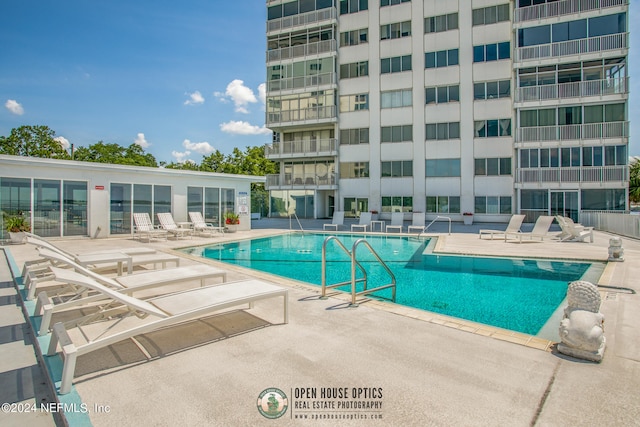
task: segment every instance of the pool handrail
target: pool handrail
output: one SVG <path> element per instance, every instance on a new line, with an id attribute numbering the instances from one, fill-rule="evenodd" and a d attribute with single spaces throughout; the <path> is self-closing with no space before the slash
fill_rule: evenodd
<path id="1" fill-rule="evenodd" d="M 326 283 L 326 247 L 329 241 L 335 240 L 339 247 L 351 258 L 351 253 L 337 237 L 332 235 L 325 238 L 322 248 L 321 287 L 321 299 L 326 299 L 326 288 L 334 288 L 353 283 L 353 276 L 351 280 L 334 284 L 328 285 Z M 366 271 L 360 263 L 356 261 L 357 266 L 359 267 L 363 274 L 363 278 L 356 280 L 356 282 L 364 281 L 366 289 L 367 275 Z"/>
<path id="2" fill-rule="evenodd" d="M 362 238 L 355 241 L 352 247 L 351 256 L 351 291 L 352 299 L 351 306 L 357 306 L 356 301 L 356 297 L 362 295 L 366 295 L 383 289 L 392 288 L 392 301 L 395 302 L 396 298 L 396 279 L 393 273 L 369 243 L 366 239 Z M 389 275 L 391 279 L 391 283 L 371 289 L 367 289 L 367 282 L 365 281 L 363 290 L 356 293 L 355 266 L 357 262 L 356 255 L 356 249 L 361 244 L 365 245 L 386 271 Z"/>
<path id="3" fill-rule="evenodd" d="M 434 223 L 439 219 L 444 219 L 448 220 L 449 224 L 448 234 L 451 235 L 451 218 L 447 216 L 436 216 L 423 230 L 423 231 L 419 233 L 418 238 L 421 234 L 426 233 L 426 232 L 430 226 Z"/>

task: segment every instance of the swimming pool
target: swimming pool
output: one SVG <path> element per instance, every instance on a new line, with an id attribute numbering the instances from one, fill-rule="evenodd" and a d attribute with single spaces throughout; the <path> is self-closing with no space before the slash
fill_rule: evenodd
<path id="1" fill-rule="evenodd" d="M 568 282 L 588 278 L 595 282 L 604 268 L 602 263 L 465 256 L 440 255 L 431 253 L 436 239 L 405 236 L 337 234 L 339 238 L 349 250 L 355 240 L 364 237 L 395 274 L 397 282 L 396 303 L 536 336 L 564 300 Z M 321 285 L 321 248 L 327 234 L 291 233 L 276 236 L 183 249 L 186 253 L 262 271 L 316 285 Z M 327 284 L 350 280 L 350 261 L 347 255 L 330 244 L 327 251 Z M 358 249 L 358 257 L 367 272 L 370 288 L 389 283 L 388 275 L 368 251 Z M 391 289 L 376 292 L 372 297 L 391 298 Z M 337 288 L 349 293 L 350 286 Z"/>

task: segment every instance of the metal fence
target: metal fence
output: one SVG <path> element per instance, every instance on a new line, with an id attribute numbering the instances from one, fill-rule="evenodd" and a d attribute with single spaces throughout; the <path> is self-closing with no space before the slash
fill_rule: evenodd
<path id="1" fill-rule="evenodd" d="M 608 211 L 581 211 L 580 216 L 580 221 L 583 225 L 593 227 L 598 230 L 617 234 L 628 237 L 640 239 L 640 215 L 625 213 L 619 213 Z"/>

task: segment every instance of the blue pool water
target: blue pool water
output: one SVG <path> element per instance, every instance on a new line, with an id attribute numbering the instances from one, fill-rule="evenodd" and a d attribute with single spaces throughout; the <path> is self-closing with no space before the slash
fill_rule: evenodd
<path id="1" fill-rule="evenodd" d="M 529 334 L 536 335 L 565 298 L 568 282 L 599 274 L 603 266 L 595 263 L 523 259 L 439 255 L 430 253 L 435 240 L 403 236 L 377 236 L 367 235 L 366 239 L 395 274 L 397 282 L 396 303 Z M 326 234 L 293 233 L 271 237 L 184 249 L 188 253 L 257 270 L 317 285 L 321 285 L 321 251 Z M 327 284 L 350 281 L 350 263 L 347 254 L 339 250 L 334 242 L 329 242 L 327 254 Z M 370 288 L 389 283 L 388 275 L 363 246 L 359 246 L 357 251 L 359 259 L 367 272 Z M 348 249 L 363 235 L 338 235 Z M 385 289 L 373 295 L 382 298 L 391 298 L 391 289 Z M 349 285 L 337 289 L 350 292 Z"/>

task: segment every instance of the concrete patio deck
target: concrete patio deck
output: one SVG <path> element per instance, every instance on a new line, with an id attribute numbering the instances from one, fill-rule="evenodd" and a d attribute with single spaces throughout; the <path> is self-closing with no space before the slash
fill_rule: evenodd
<path id="1" fill-rule="evenodd" d="M 250 231 L 215 237 L 142 243 L 126 238 L 92 240 L 87 238 L 54 240 L 57 245 L 76 252 L 143 245 L 183 256 L 182 266 L 203 261 L 229 270 L 229 281 L 252 276 L 272 281 L 289 288 L 290 323 L 282 325 L 279 300 L 260 302 L 251 310 L 232 310 L 207 319 L 138 337 L 149 354 L 145 355 L 130 341 L 80 357 L 74 383 L 77 394 L 88 407 L 88 417 L 72 420 L 72 425 L 88 421 L 95 426 L 180 425 L 379 426 L 490 426 L 499 425 L 522 426 L 619 426 L 638 425 L 640 406 L 636 395 L 640 387 L 640 296 L 602 287 L 607 347 L 603 362 L 598 364 L 572 359 L 556 352 L 553 346 L 534 345 L 506 332 L 499 336 L 486 336 L 481 325 L 473 331 L 467 323 L 439 317 L 417 310 L 396 310 L 372 301 L 350 309 L 339 296 L 318 300 L 319 289 L 295 282 L 208 260 L 197 259 L 173 250 L 178 248 L 260 236 L 288 231 L 289 220 L 255 219 Z M 609 234 L 596 232 L 594 243 L 562 243 L 556 240 L 523 244 L 478 239 L 478 228 L 504 228 L 504 224 L 455 225 L 450 236 L 444 223 L 438 223 L 430 230 L 440 239 L 436 249 L 443 253 L 592 260 L 606 261 Z M 640 241 L 623 238 L 626 262 L 610 263 L 599 283 L 640 291 Z M 258 396 L 268 388 L 277 388 L 288 395 L 289 409 L 280 419 L 266 419 L 257 409 Z M 17 266 L 38 256 L 31 245 L 5 245 Z M 1 413 L 1 425 L 33 425 L 27 413 Z M 13 387 L 20 372 L 9 366 L 1 376 L 3 387 Z M 6 349 L 9 340 L 1 341 L 0 352 L 4 366 L 19 356 Z M 344 388 L 347 398 L 321 399 L 322 391 L 336 393 Z M 2 324 L 21 328 L 15 316 L 11 319 L 0 309 Z M 302 220 L 303 229 L 321 229 L 323 221 Z M 41 399 L 39 393 L 21 394 L 21 400 Z M 0 272 L 8 269 L 0 256 Z M 18 398 L 5 394 L 6 404 Z M 367 408 L 343 408 L 357 403 Z M 328 410 L 331 404 L 343 407 Z"/>

